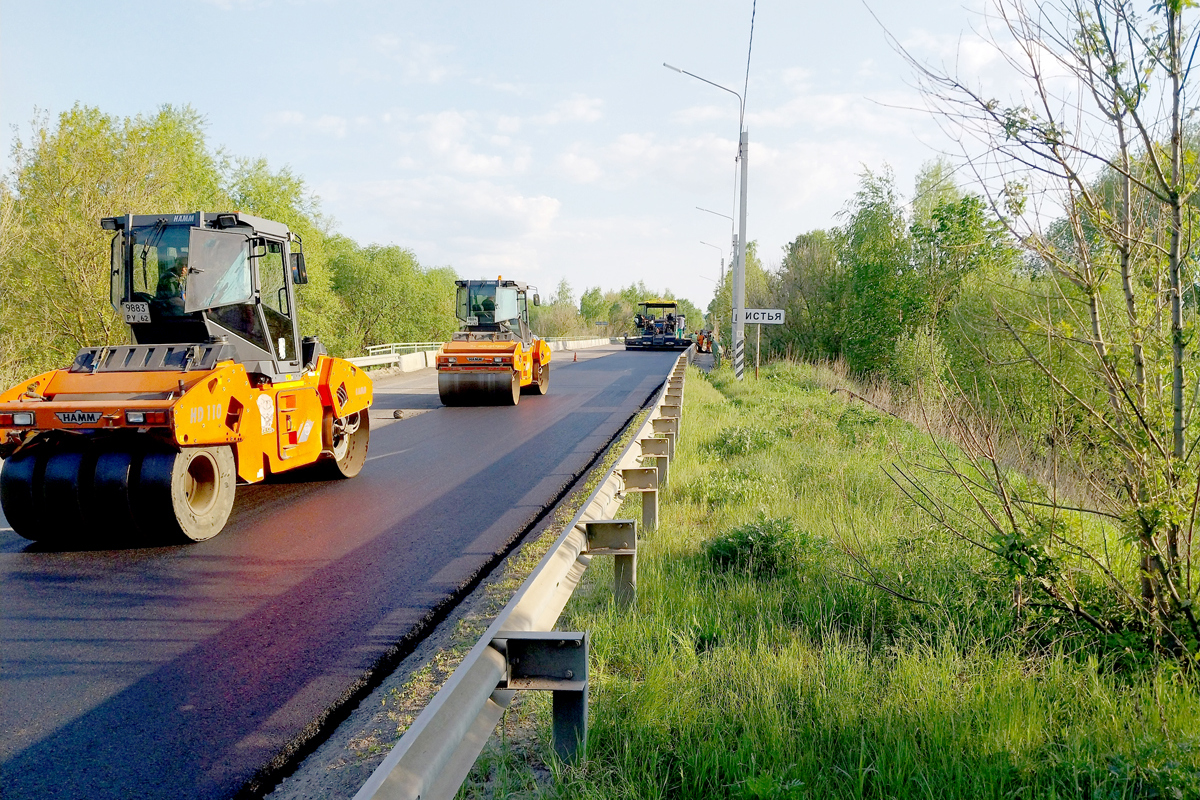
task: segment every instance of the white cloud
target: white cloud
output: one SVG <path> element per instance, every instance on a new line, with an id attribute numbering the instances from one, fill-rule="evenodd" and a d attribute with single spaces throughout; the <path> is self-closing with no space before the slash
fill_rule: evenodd
<path id="1" fill-rule="evenodd" d="M 591 158 L 573 152 L 569 152 L 560 155 L 556 160 L 556 166 L 561 175 L 572 182 L 582 184 L 594 183 L 604 174 L 598 163 Z"/>
<path id="2" fill-rule="evenodd" d="M 339 138 L 345 138 L 347 130 L 347 122 L 344 118 L 334 115 L 322 115 L 313 124 L 317 131 Z"/>
<path id="3" fill-rule="evenodd" d="M 477 177 L 492 177 L 520 173 L 527 169 L 531 160 L 530 151 L 527 145 L 514 146 L 508 137 L 496 137 L 481 130 L 483 126 L 479 122 L 479 115 L 473 112 L 445 111 L 418 117 L 418 122 L 425 125 L 423 139 L 431 155 L 439 164 L 456 173 Z M 475 140 L 499 149 L 499 153 L 480 152 L 473 144 Z"/>
<path id="4" fill-rule="evenodd" d="M 372 49 L 380 56 L 400 66 L 399 78 L 408 83 L 438 84 L 461 71 L 456 67 L 447 63 L 445 58 L 454 52 L 454 47 L 426 42 L 415 41 L 390 34 L 377 34 L 370 39 Z"/>
<path id="5" fill-rule="evenodd" d="M 263 136 L 284 136 L 293 139 L 306 134 L 316 135 L 322 138 L 344 139 L 351 129 L 362 129 L 372 125 L 371 119 L 364 117 L 357 117 L 352 120 L 333 114 L 323 114 L 315 118 L 311 118 L 301 112 L 292 110 L 283 110 L 263 115 Z"/>
<path id="6" fill-rule="evenodd" d="M 567 122 L 595 122 L 603 117 L 603 100 L 589 97 L 579 94 L 573 94 L 568 98 L 556 104 L 550 112 L 532 117 L 531 121 L 538 124 L 549 125 L 555 125 Z"/>

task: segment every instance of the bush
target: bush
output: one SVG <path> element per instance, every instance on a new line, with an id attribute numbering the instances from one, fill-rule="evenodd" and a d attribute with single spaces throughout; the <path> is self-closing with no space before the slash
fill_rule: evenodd
<path id="1" fill-rule="evenodd" d="M 715 437 L 704 443 L 703 449 L 726 458 L 735 456 L 744 455 L 763 449 L 771 445 L 775 439 L 775 435 L 772 431 L 762 428 L 751 426 L 733 426 L 720 431 Z"/>
<path id="2" fill-rule="evenodd" d="M 708 559 L 713 570 L 717 572 L 743 571 L 757 578 L 772 578 L 785 571 L 795 563 L 797 554 L 797 534 L 789 519 L 770 519 L 760 514 L 758 519 L 708 541 L 705 546 Z"/>
<path id="3" fill-rule="evenodd" d="M 684 495 L 695 502 L 717 507 L 749 502 L 765 497 L 772 491 L 779 491 L 778 482 L 773 478 L 765 478 L 756 470 L 738 467 L 715 469 L 688 486 Z"/>

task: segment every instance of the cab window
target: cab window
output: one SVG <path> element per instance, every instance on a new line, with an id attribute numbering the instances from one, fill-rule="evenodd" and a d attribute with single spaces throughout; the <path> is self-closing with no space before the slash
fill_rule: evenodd
<path id="1" fill-rule="evenodd" d="M 292 339 L 293 331 L 288 296 L 282 243 L 268 241 L 259 251 L 258 262 L 260 282 L 260 297 L 272 345 L 276 352 L 276 356 L 281 360 L 294 360 L 296 356 Z M 282 348 L 279 340 L 283 340 Z"/>

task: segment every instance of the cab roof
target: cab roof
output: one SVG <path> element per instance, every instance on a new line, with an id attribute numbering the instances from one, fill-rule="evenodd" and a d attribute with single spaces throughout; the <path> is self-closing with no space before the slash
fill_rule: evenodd
<path id="1" fill-rule="evenodd" d="M 456 280 L 455 284 L 460 287 L 466 287 L 468 284 L 473 285 L 492 285 L 515 288 L 519 291 L 527 291 L 529 288 L 528 284 L 516 281 L 500 279 L 499 280 L 477 279 L 465 279 L 463 280 Z"/>
<path id="2" fill-rule="evenodd" d="M 186 225 L 190 227 L 204 227 L 216 229 L 242 227 L 250 227 L 255 234 L 263 234 L 284 239 L 292 238 L 290 232 L 285 224 L 239 212 L 190 212 L 186 213 L 166 213 L 143 215 L 125 215 L 101 219 L 101 227 L 106 230 L 125 230 L 153 225 L 161 221 L 168 225 Z"/>

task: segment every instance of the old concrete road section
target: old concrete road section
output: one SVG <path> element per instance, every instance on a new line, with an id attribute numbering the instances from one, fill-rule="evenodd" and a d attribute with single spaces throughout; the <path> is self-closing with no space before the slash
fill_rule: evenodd
<path id="1" fill-rule="evenodd" d="M 582 352 L 576 365 L 557 353 L 548 396 L 525 396 L 516 408 L 441 408 L 431 374 L 380 381 L 369 460 L 362 474 L 351 481 L 242 487 L 227 530 L 208 542 L 172 548 L 46 552 L 16 536 L 0 517 L 0 687 L 0 796 L 7 798 L 229 798 L 247 794 L 259 771 L 311 736 L 328 710 L 355 697 L 372 672 L 415 639 L 537 520 L 662 382 L 677 353 L 628 353 L 607 348 Z M 384 424 L 398 407 L 411 417 Z"/>

